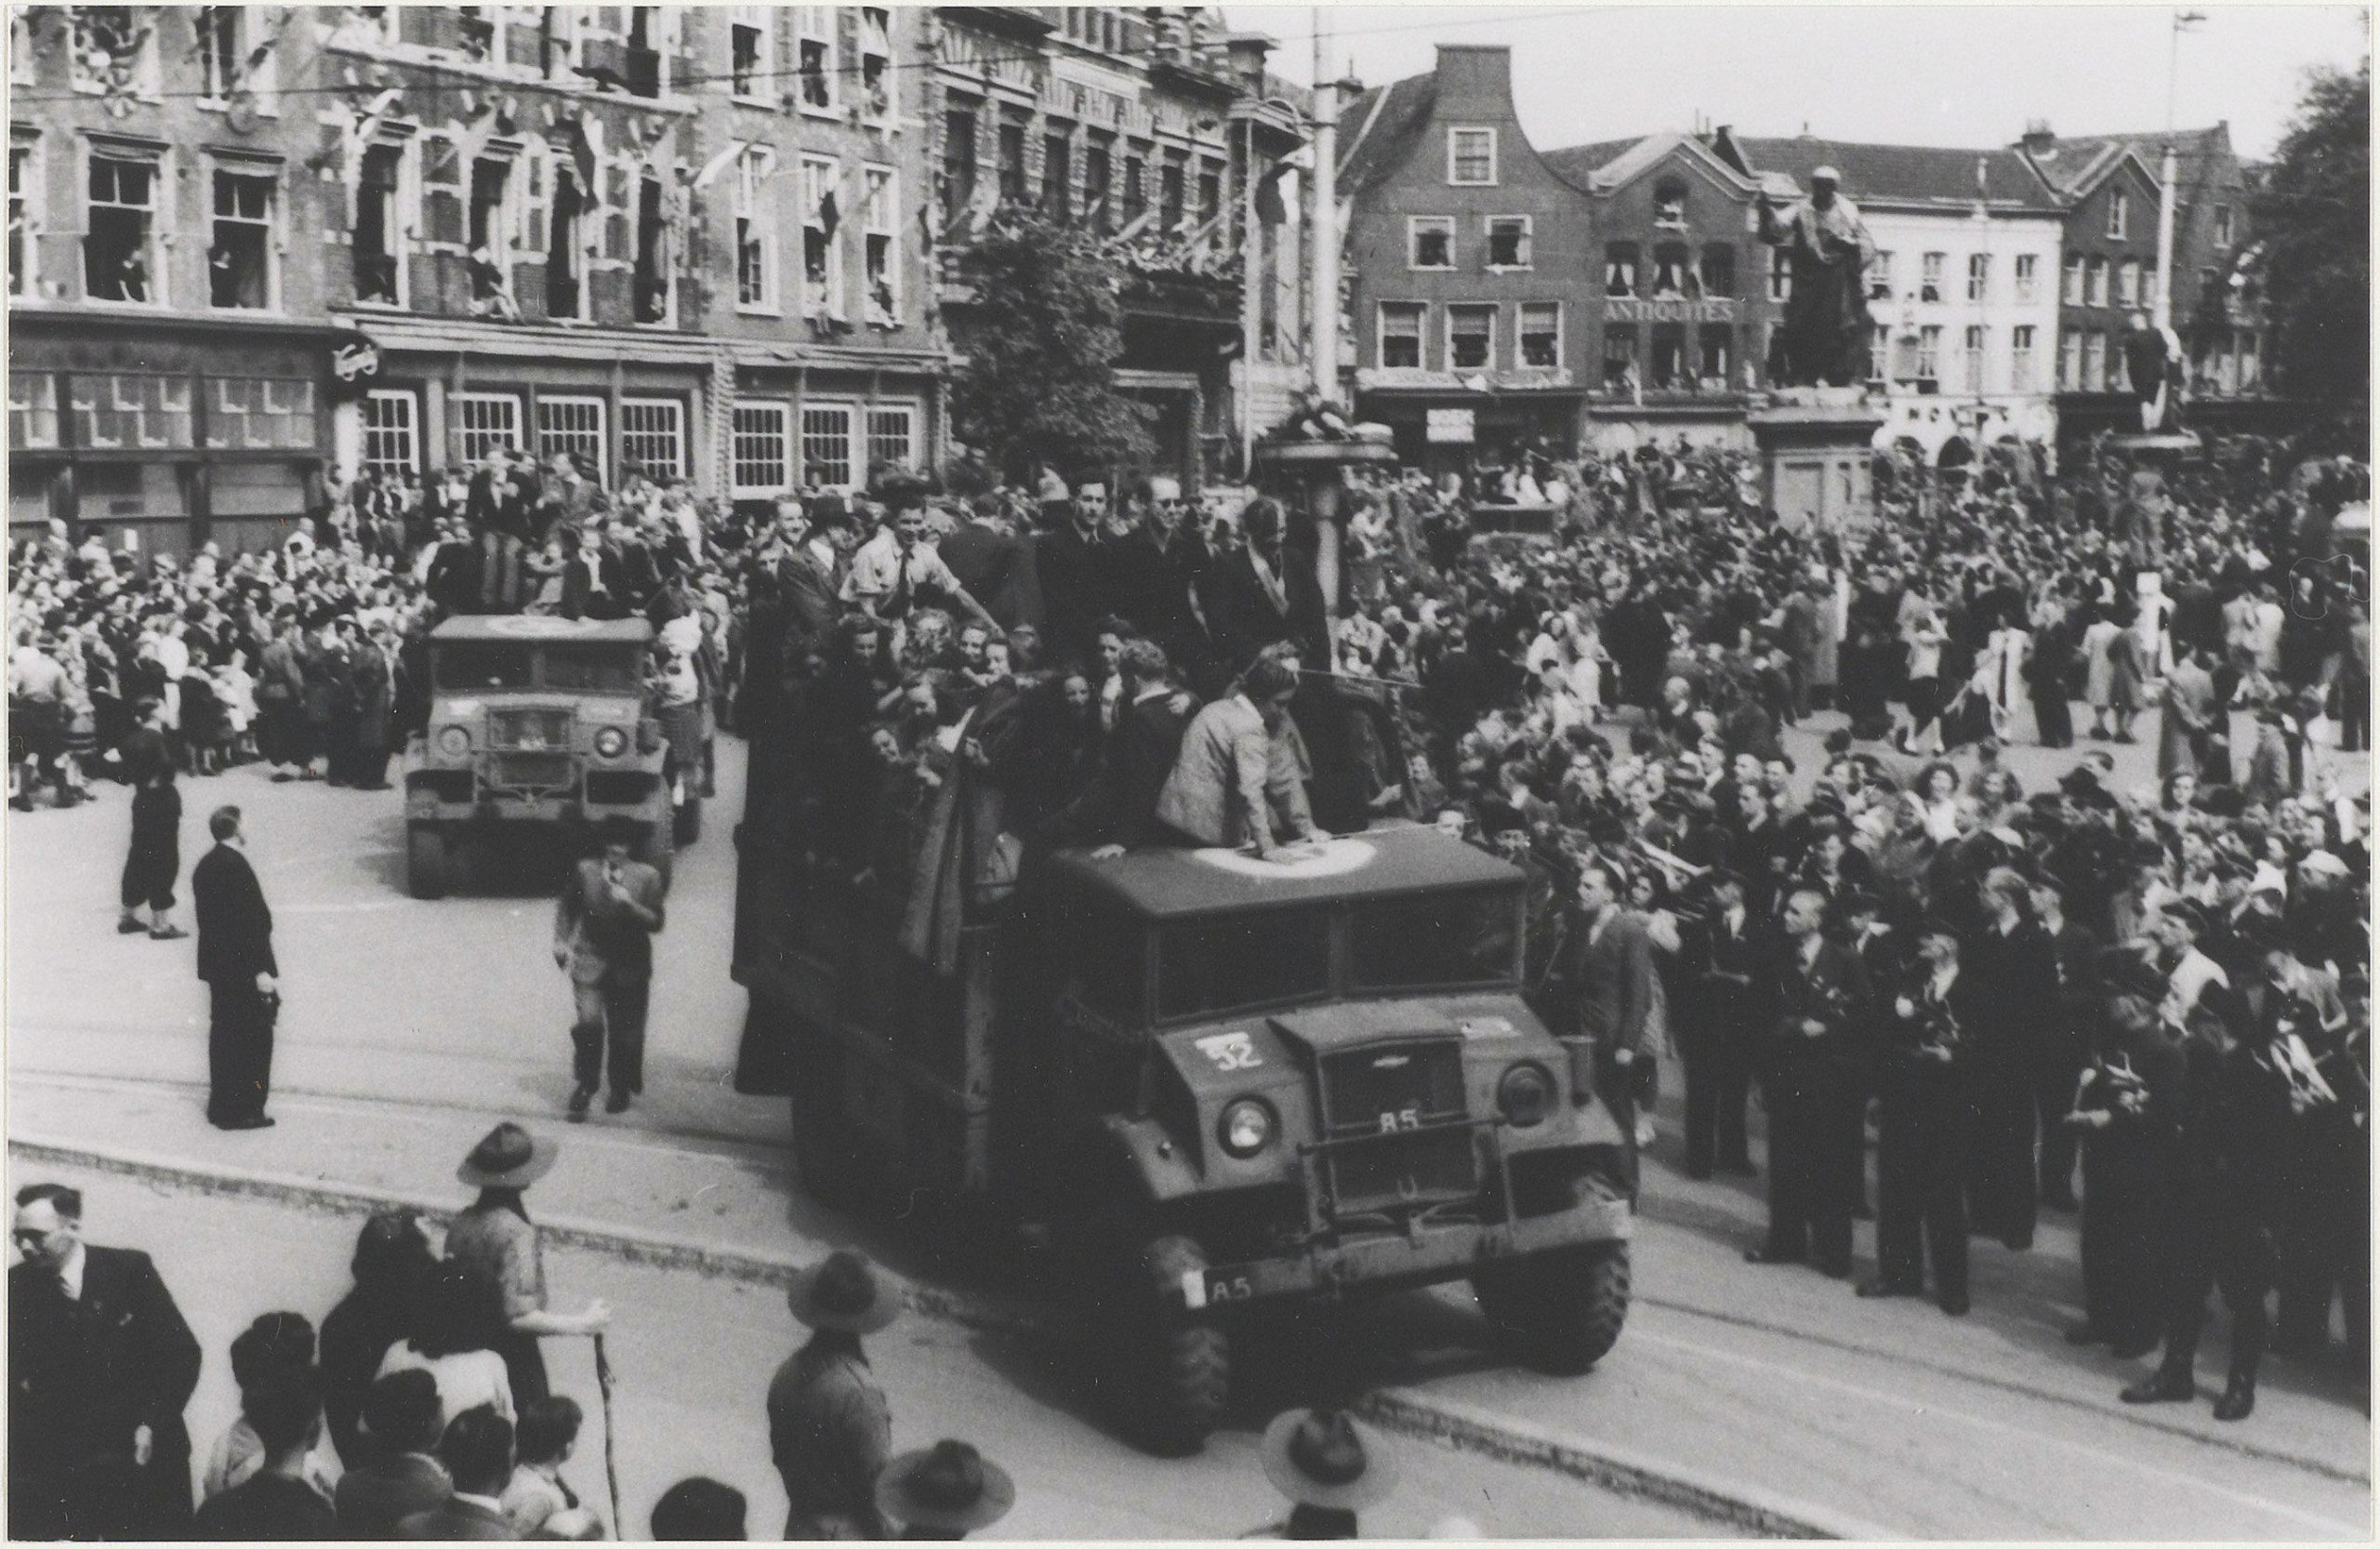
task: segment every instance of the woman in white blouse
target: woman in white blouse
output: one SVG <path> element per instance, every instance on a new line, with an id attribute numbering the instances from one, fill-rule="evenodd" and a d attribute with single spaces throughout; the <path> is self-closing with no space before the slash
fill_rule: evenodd
<path id="1" fill-rule="evenodd" d="M 436 1383 L 440 1402 L 440 1432 L 453 1417 L 480 1405 L 488 1405 L 509 1423 L 517 1413 L 505 1361 L 489 1344 L 503 1320 L 498 1290 L 491 1280 L 464 1264 L 450 1261 L 441 1266 L 426 1293 L 414 1336 L 389 1348 L 377 1375 L 382 1377 L 406 1370 L 427 1370 Z"/>

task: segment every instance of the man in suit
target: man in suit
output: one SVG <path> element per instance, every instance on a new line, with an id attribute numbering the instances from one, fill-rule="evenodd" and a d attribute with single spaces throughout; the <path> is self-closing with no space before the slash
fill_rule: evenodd
<path id="1" fill-rule="evenodd" d="M 938 544 L 940 556 L 967 592 L 980 601 L 1003 629 L 1041 620 L 1041 602 L 1031 546 L 1016 535 L 1003 518 L 998 496 L 987 494 L 976 496 L 969 508 L 969 518 Z"/>
<path id="2" fill-rule="evenodd" d="M 202 1359 L 199 1346 L 147 1253 L 85 1245 L 80 1192 L 58 1184 L 36 1184 L 19 1191 L 11 1239 L 23 1257 L 8 1274 L 9 1353 L 8 1473 L 9 1536 L 14 1539 L 168 1539 L 189 1537 L 192 1514 L 190 1444 L 182 1412 L 196 1385 Z"/>
<path id="3" fill-rule="evenodd" d="M 1761 941 L 1746 901 L 1743 879 L 1731 871 L 1710 874 L 1708 913 L 1701 926 L 1687 936 L 1679 1023 L 1685 1058 L 1686 1170 L 1692 1178 L 1708 1178 L 1715 1169 L 1747 1174 L 1752 1172 L 1746 1136 L 1746 1110 L 1755 1025 L 1752 987 Z"/>
<path id="4" fill-rule="evenodd" d="M 652 936 L 666 927 L 665 885 L 655 867 L 631 859 L 635 825 L 616 818 L 605 824 L 602 857 L 580 861 L 560 894 L 552 946 L 555 962 L 569 973 L 575 997 L 574 1065 L 576 1085 L 568 1107 L 571 1121 L 583 1121 L 608 1064 L 611 1077 L 606 1113 L 623 1113 L 641 1088 L 643 1047 L 652 968 Z"/>
<path id="5" fill-rule="evenodd" d="M 192 883 L 198 931 L 197 973 L 210 989 L 208 1119 L 219 1129 L 248 1130 L 271 1127 L 274 1121 L 265 1114 L 279 1000 L 271 914 L 245 852 L 240 808 L 227 805 L 211 814 L 208 827 L 216 844 L 192 870 Z"/>
<path id="6" fill-rule="evenodd" d="M 1620 884 L 1607 865 L 1590 855 L 1579 868 L 1577 904 L 1565 942 L 1557 947 L 1546 994 L 1557 1034 L 1569 1050 L 1574 1101 L 1599 1092 L 1627 1139 L 1625 1168 L 1632 1198 L 1636 1186 L 1636 1092 L 1652 1057 L 1646 1032 L 1656 992 L 1651 941 L 1641 920 L 1621 906 Z"/>
<path id="7" fill-rule="evenodd" d="M 2030 914 L 2029 888 L 2020 874 L 2007 867 L 1995 867 L 1985 875 L 1979 899 L 1988 920 L 1964 942 L 1964 973 L 1975 984 L 1976 1002 L 1965 1030 L 1974 1059 L 1972 1089 L 1977 1115 L 1971 1159 L 1970 1214 L 1979 1230 L 1999 1238 L 2013 1251 L 2030 1249 L 2035 1233 L 2041 1187 L 2036 1151 L 2040 1092 L 2063 1009 L 2055 945 Z"/>
<path id="8" fill-rule="evenodd" d="M 1174 767 L 1196 701 L 1170 680 L 1170 664 L 1162 649 L 1147 640 L 1126 641 L 1117 659 L 1123 706 L 1106 739 L 1104 762 L 1091 789 L 1067 814 L 1073 840 L 1094 843 L 1103 857 L 1159 841 L 1157 810 L 1161 792 Z"/>
<path id="9" fill-rule="evenodd" d="M 1966 1184 L 1974 1105 L 1969 1088 L 1974 1052 L 1965 1033 L 1975 1015 L 1976 981 L 1961 973 L 1957 932 L 1940 919 L 1929 919 L 1917 933 L 1920 961 L 1914 981 L 1901 990 L 1882 1020 L 1881 1119 L 1879 1156 L 1878 1278 L 1858 1288 L 1861 1298 L 1923 1295 L 1928 1257 L 1942 1311 L 1956 1317 L 1969 1311 Z"/>
<path id="10" fill-rule="evenodd" d="M 1294 558 L 1286 542 L 1280 508 L 1268 497 L 1252 500 L 1241 515 L 1241 541 L 1215 559 L 1199 578 L 1198 594 L 1223 672 L 1239 672 L 1263 649 L 1295 638 L 1298 595 L 1302 578 L 1296 574 Z"/>
<path id="11" fill-rule="evenodd" d="M 1074 502 L 1058 501 L 1059 518 L 1050 529 L 1038 535 L 1035 547 L 1035 564 L 1041 593 L 1045 631 L 1052 662 L 1088 663 L 1095 646 L 1097 620 L 1108 611 L 1100 599 L 1096 552 L 1100 540 L 1100 524 L 1105 510 L 1104 484 L 1082 484 Z"/>
<path id="12" fill-rule="evenodd" d="M 1277 835 L 1284 827 L 1300 841 L 1322 838 L 1309 807 L 1286 707 L 1298 689 L 1298 669 L 1290 658 L 1265 655 L 1249 669 L 1239 691 L 1199 710 L 1183 735 L 1180 753 L 1159 793 L 1156 814 L 1160 823 L 1197 845 L 1249 847 L 1260 857 L 1270 858 L 1278 846 Z"/>
<path id="13" fill-rule="evenodd" d="M 1858 1100 L 1869 986 L 1858 959 L 1820 933 L 1827 904 L 1820 891 L 1798 887 L 1788 896 L 1782 919 L 1785 942 L 1772 960 L 1764 997 L 1770 1046 L 1765 1088 L 1769 1123 L 1769 1223 L 1766 1241 L 1745 1255 L 1754 1264 L 1810 1263 L 1832 1278 L 1847 1278 L 1851 1268 L 1852 1216 L 1859 1176 L 1858 1124 L 1844 1120 L 1844 1110 Z"/>
<path id="14" fill-rule="evenodd" d="M 499 1541 L 515 1539 L 500 1501 L 513 1472 L 513 1425 L 488 1405 L 480 1405 L 454 1417 L 438 1446 L 438 1456 L 454 1481 L 453 1494 L 442 1504 L 403 1518 L 396 1524 L 395 1538 L 411 1541 Z"/>

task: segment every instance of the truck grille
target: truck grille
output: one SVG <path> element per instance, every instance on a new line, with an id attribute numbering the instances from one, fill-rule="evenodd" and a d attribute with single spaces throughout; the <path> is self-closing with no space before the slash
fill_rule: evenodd
<path id="1" fill-rule="evenodd" d="M 543 752 L 567 749 L 571 747 L 572 713 L 568 708 L 517 708 L 490 710 L 488 720 L 489 747 L 500 751 Z"/>
<path id="2" fill-rule="evenodd" d="M 483 778 L 489 785 L 511 790 L 560 790 L 573 786 L 575 780 L 575 763 L 571 754 L 564 752 L 500 752 L 490 755 Z"/>
<path id="3" fill-rule="evenodd" d="M 1321 1062 L 1323 1112 L 1329 1140 L 1328 1172 L 1331 1195 L 1339 1215 L 1474 1196 L 1481 1183 L 1478 1158 L 1467 1125 L 1461 1044 L 1453 1039 L 1384 1044 L 1332 1054 Z"/>

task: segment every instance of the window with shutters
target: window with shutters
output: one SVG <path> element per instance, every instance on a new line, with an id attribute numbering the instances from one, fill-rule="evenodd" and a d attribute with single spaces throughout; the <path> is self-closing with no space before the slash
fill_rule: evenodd
<path id="1" fill-rule="evenodd" d="M 455 462 L 478 463 L 495 447 L 522 448 L 521 401 L 516 395 L 482 392 L 449 393 L 447 401 Z"/>
<path id="2" fill-rule="evenodd" d="M 1486 225 L 1487 244 L 1487 267 L 1490 270 L 1527 270 L 1532 267 L 1532 218 L 1526 216 L 1488 218 Z"/>
<path id="3" fill-rule="evenodd" d="M 796 69 L 799 100 L 803 113 L 832 114 L 837 107 L 838 96 L 836 28 L 838 7 L 802 6 L 795 8 L 797 30 Z"/>
<path id="4" fill-rule="evenodd" d="M 804 156 L 801 162 L 803 194 L 803 315 L 844 319 L 843 276 L 840 233 L 839 164 L 831 158 Z"/>
<path id="5" fill-rule="evenodd" d="M 536 404 L 536 450 L 541 459 L 567 451 L 579 460 L 590 478 L 605 483 L 608 459 L 605 429 L 606 400 L 594 396 L 539 393 Z"/>
<path id="6" fill-rule="evenodd" d="M 1557 369 L 1561 364 L 1561 305 L 1557 302 L 1522 303 L 1519 309 L 1519 366 L 1536 369 Z"/>
<path id="7" fill-rule="evenodd" d="M 776 235 L 769 183 L 774 168 L 774 150 L 763 146 L 748 146 L 737 158 L 733 206 L 737 277 L 737 310 L 773 314 L 779 311 Z"/>
<path id="8" fill-rule="evenodd" d="M 96 300 L 153 304 L 164 300 L 154 277 L 155 217 L 160 166 L 156 161 L 94 152 L 89 158 L 84 257 L 86 296 Z"/>
<path id="9" fill-rule="evenodd" d="M 1377 363 L 1382 367 L 1408 369 L 1422 366 L 1422 329 L 1427 308 L 1423 302 L 1381 302 L 1378 307 Z"/>
<path id="10" fill-rule="evenodd" d="M 1408 217 L 1408 270 L 1451 270 L 1455 265 L 1453 251 L 1455 221 L 1449 217 Z"/>
<path id="11" fill-rule="evenodd" d="M 620 402 L 620 453 L 624 470 L 640 466 L 647 476 L 657 481 L 685 477 L 684 405 L 679 399 L 623 398 Z"/>
<path id="12" fill-rule="evenodd" d="M 417 399 L 410 390 L 370 390 L 361 405 L 364 434 L 363 467 L 383 474 L 417 473 L 421 468 L 417 424 Z"/>
<path id="13" fill-rule="evenodd" d="M 909 404 L 871 405 L 866 408 L 867 468 L 871 472 L 880 467 L 913 471 L 918 461 L 916 443 L 917 411 Z"/>
<path id="14" fill-rule="evenodd" d="M 867 322 L 887 328 L 899 324 L 901 315 L 901 280 L 898 244 L 900 205 L 896 172 L 890 167 L 867 167 L 863 170 L 864 191 L 863 245 Z"/>
<path id="15" fill-rule="evenodd" d="M 731 494 L 740 496 L 770 495 L 791 488 L 790 417 L 786 404 L 774 403 L 738 402 L 733 406 L 731 427 Z"/>
<path id="16" fill-rule="evenodd" d="M 805 404 L 801 410 L 801 473 L 805 484 L 813 482 L 827 488 L 851 489 L 854 464 L 853 450 L 854 409 L 849 404 Z"/>

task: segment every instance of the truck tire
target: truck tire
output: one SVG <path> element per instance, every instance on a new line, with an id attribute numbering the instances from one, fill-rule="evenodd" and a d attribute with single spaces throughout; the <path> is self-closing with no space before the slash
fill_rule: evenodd
<path id="1" fill-rule="evenodd" d="M 1196 1241 L 1182 1235 L 1164 1235 L 1148 1241 L 1140 1251 L 1136 1292 L 1125 1311 L 1130 1323 L 1116 1349 L 1129 1368 L 1120 1394 L 1133 1438 L 1157 1455 L 1174 1457 L 1198 1453 L 1222 1416 L 1228 1397 L 1230 1372 L 1229 1337 L 1223 1330 L 1183 1309 L 1179 1299 L 1183 1274 L 1206 1269 L 1207 1256 Z"/>
<path id="2" fill-rule="evenodd" d="M 648 825 L 641 834 L 635 852 L 634 858 L 655 868 L 666 890 L 672 880 L 674 848 L 671 821 L 665 819 Z"/>
<path id="3" fill-rule="evenodd" d="M 1585 1244 L 1554 1249 L 1486 1269 L 1474 1278 L 1474 1287 L 1493 1335 L 1524 1365 L 1553 1375 L 1576 1375 L 1587 1371 L 1615 1345 L 1622 1330 L 1629 1301 L 1631 1274 L 1628 1244 L 1623 1241 Z"/>
<path id="4" fill-rule="evenodd" d="M 435 900 L 445 895 L 450 884 L 450 856 L 445 834 L 432 824 L 414 824 L 407 827 L 406 880 L 409 894 L 416 899 Z"/>
<path id="5" fill-rule="evenodd" d="M 684 805 L 675 811 L 673 824 L 673 836 L 675 843 L 681 846 L 693 844 L 699 840 L 702 825 L 702 801 L 697 797 L 690 797 Z"/>

